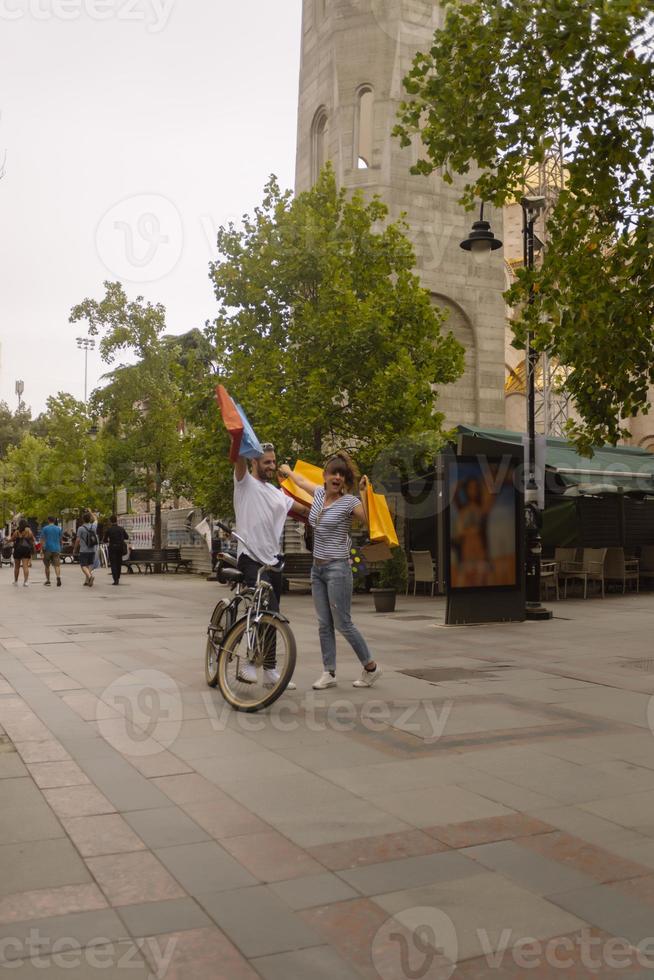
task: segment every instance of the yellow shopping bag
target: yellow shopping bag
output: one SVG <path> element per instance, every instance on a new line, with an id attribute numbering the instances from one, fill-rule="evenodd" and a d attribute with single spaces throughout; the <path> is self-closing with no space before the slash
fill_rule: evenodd
<path id="1" fill-rule="evenodd" d="M 399 542 L 385 496 L 374 492 L 372 485 L 368 480 L 366 491 L 366 497 L 369 526 L 369 535 L 372 543 L 383 543 L 391 547 L 399 546 Z"/>
<path id="2" fill-rule="evenodd" d="M 295 465 L 293 471 L 318 486 L 322 486 L 324 482 L 323 471 L 320 467 L 298 460 Z M 288 478 L 280 484 L 284 492 L 298 502 L 307 506 L 311 507 L 313 499 L 309 494 L 298 486 L 291 478 Z"/>

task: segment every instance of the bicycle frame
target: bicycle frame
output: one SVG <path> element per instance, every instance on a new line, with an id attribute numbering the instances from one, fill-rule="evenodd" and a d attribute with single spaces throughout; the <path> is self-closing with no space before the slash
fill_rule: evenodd
<path id="1" fill-rule="evenodd" d="M 283 561 L 275 567 L 261 560 L 242 537 L 232 529 L 218 522 L 220 527 L 227 531 L 248 550 L 253 558 L 260 564 L 254 589 L 248 588 L 241 591 L 239 582 L 236 587 L 238 595 L 243 597 L 248 606 L 245 615 L 247 619 L 245 632 L 247 645 L 248 659 L 252 659 L 254 640 L 257 634 L 256 628 L 267 609 L 267 597 L 273 588 L 270 582 L 261 577 L 267 571 L 281 571 L 283 567 Z"/>

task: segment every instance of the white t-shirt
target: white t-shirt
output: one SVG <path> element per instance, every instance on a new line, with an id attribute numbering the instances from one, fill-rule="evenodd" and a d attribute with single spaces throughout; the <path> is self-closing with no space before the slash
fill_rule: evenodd
<path id="1" fill-rule="evenodd" d="M 274 564 L 279 553 L 284 525 L 288 514 L 294 505 L 294 501 L 272 484 L 256 479 L 248 471 L 240 482 L 234 476 L 234 505 L 236 521 L 236 530 L 248 543 L 249 549 L 238 543 L 238 555 L 244 553 L 256 560 L 262 560 L 266 563 Z"/>

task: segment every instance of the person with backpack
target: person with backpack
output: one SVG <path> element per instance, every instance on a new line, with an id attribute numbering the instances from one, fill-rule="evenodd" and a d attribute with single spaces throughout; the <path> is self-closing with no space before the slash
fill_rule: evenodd
<path id="1" fill-rule="evenodd" d="M 78 530 L 73 553 L 79 555 L 79 561 L 84 577 L 83 586 L 93 587 L 94 582 L 93 570 L 96 564 L 98 544 L 97 527 L 97 520 L 90 511 L 85 511 L 82 518 L 83 522 Z"/>
<path id="2" fill-rule="evenodd" d="M 23 586 L 28 587 L 29 572 L 31 559 L 32 554 L 34 550 L 35 541 L 34 536 L 26 520 L 22 519 L 19 522 L 18 527 L 11 536 L 11 540 L 13 544 L 14 576 L 13 586 L 17 587 L 21 566 L 23 571 Z"/>

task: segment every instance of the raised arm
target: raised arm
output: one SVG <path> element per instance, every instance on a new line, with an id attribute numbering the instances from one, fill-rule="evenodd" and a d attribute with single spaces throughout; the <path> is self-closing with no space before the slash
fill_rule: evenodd
<path id="1" fill-rule="evenodd" d="M 248 470 L 248 466 L 247 461 L 245 457 L 239 456 L 234 466 L 234 474 L 237 482 L 241 482 L 246 474 Z"/>
<path id="2" fill-rule="evenodd" d="M 318 487 L 312 482 L 299 474 L 294 473 L 287 464 L 283 464 L 278 467 L 278 474 L 282 479 L 286 479 L 290 478 L 298 487 L 313 497 Z"/>

